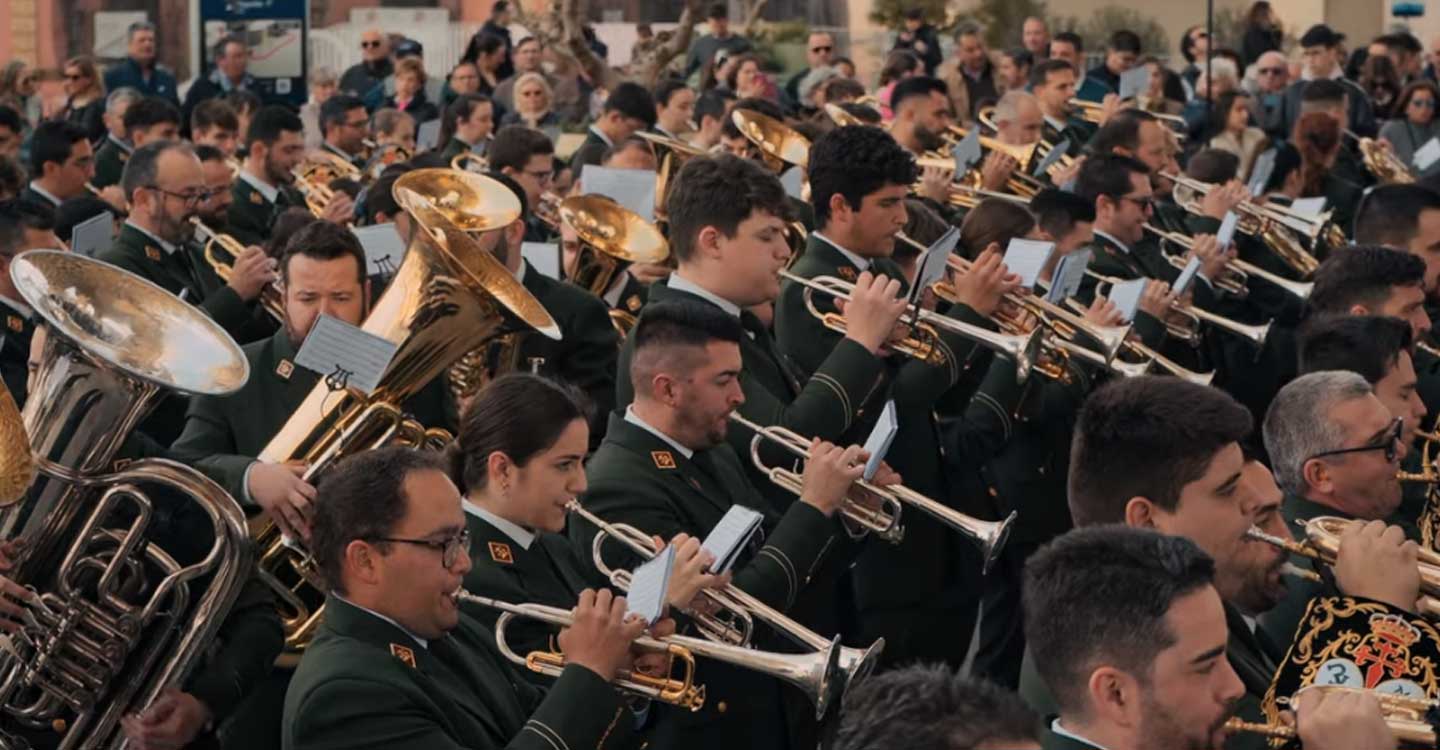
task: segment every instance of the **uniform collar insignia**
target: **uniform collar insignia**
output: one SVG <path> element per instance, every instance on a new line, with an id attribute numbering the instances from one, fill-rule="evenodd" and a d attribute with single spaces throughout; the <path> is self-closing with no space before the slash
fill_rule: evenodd
<path id="1" fill-rule="evenodd" d="M 507 564 L 513 564 L 513 554 L 508 544 L 501 542 L 495 542 L 493 541 L 488 543 L 489 551 L 493 560 L 498 563 Z"/>
<path id="2" fill-rule="evenodd" d="M 676 463 L 671 451 L 660 450 L 651 452 L 651 456 L 656 468 L 669 470 L 676 468 Z"/>
<path id="3" fill-rule="evenodd" d="M 277 365 L 275 372 L 281 378 L 285 380 L 290 379 L 294 369 L 294 364 L 288 359 L 281 359 Z"/>
<path id="4" fill-rule="evenodd" d="M 18 333 L 22 332 L 24 327 L 24 320 L 18 316 L 14 315 L 6 315 L 6 321 L 7 327 L 12 331 Z"/>
<path id="5" fill-rule="evenodd" d="M 162 257 L 161 251 L 153 245 L 147 245 L 145 247 L 145 253 L 150 260 L 158 262 Z"/>
<path id="6" fill-rule="evenodd" d="M 414 651 L 409 647 L 396 643 L 391 643 L 389 647 L 391 654 L 413 669 L 417 668 L 416 660 Z"/>

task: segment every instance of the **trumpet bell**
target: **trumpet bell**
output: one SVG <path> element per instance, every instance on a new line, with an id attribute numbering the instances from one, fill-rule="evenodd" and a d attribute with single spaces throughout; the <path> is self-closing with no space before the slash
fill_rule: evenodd
<path id="1" fill-rule="evenodd" d="M 439 213 L 451 224 L 465 232 L 487 232 L 507 226 L 520 218 L 521 208 L 519 200 L 510 190 L 500 183 L 480 175 L 458 170 L 439 168 L 429 168 L 409 171 L 396 180 L 392 192 L 403 209 L 411 209 L 400 198 L 407 191 L 426 199 L 424 210 L 429 213 Z"/>
<path id="2" fill-rule="evenodd" d="M 737 109 L 732 112 L 732 121 L 739 131 L 769 158 L 790 165 L 804 167 L 808 167 L 808 156 L 811 145 L 810 141 L 798 132 L 778 120 L 752 110 Z"/>
<path id="3" fill-rule="evenodd" d="M 609 198 L 599 195 L 584 195 L 566 198 L 559 207 L 560 219 L 575 231 L 580 241 L 595 248 L 607 256 L 629 262 L 658 263 L 669 257 L 668 242 L 655 226 L 639 215 L 625 208 Z"/>
<path id="4" fill-rule="evenodd" d="M 37 468 L 30 446 L 30 440 L 18 407 L 9 392 L 8 388 L 0 388 L 0 450 L 4 451 L 0 458 L 0 508 L 13 505 L 23 499 L 27 490 L 36 478 Z"/>

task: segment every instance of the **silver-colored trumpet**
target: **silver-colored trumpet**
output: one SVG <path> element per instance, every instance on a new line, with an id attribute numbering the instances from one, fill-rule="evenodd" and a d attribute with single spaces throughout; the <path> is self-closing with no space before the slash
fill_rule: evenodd
<path id="1" fill-rule="evenodd" d="M 833 642 L 735 586 L 728 585 L 722 589 L 702 589 L 699 594 L 721 610 L 730 614 L 730 619 L 699 612 L 687 612 L 707 639 L 736 646 L 749 646 L 754 620 L 760 620 L 798 645 L 816 652 L 822 652 L 832 648 Z M 600 529 L 592 539 L 592 558 L 596 568 L 618 588 L 628 592 L 630 587 L 630 571 L 609 568 L 604 562 L 602 548 L 606 538 L 613 538 L 646 561 L 656 554 L 652 539 L 633 526 L 608 522 L 585 509 L 578 501 L 572 500 L 566 508 Z M 844 678 L 845 689 L 862 681 L 872 672 L 885 645 L 881 637 L 865 649 L 839 647 L 837 667 Z"/>
<path id="2" fill-rule="evenodd" d="M 1042 344 L 1043 331 L 1039 328 L 1026 335 L 1011 335 L 994 332 L 912 304 L 903 317 L 911 320 L 912 334 L 902 341 L 888 344 L 892 349 L 935 365 L 946 364 L 947 359 L 939 349 L 938 331 L 942 330 L 967 338 L 1015 362 L 1017 382 L 1024 383 L 1038 360 Z M 808 311 L 828 328 L 843 334 L 847 330 L 844 317 L 838 313 L 821 311 L 814 303 L 813 292 L 821 292 L 837 299 L 849 301 L 854 284 L 832 276 L 818 276 L 810 280 L 782 269 L 781 277 L 805 287 L 804 298 Z"/>
<path id="3" fill-rule="evenodd" d="M 661 638 L 639 637 L 633 644 L 641 650 L 668 655 L 681 663 L 682 675 L 674 677 L 674 668 L 666 677 L 655 677 L 627 670 L 617 673 L 614 683 L 623 691 L 697 712 L 705 702 L 705 688 L 694 681 L 695 656 L 705 657 L 782 680 L 800 689 L 815 703 L 817 720 L 823 718 L 844 687 L 844 680 L 837 670 L 840 649 L 838 637 L 823 650 L 807 654 L 786 654 L 762 651 L 679 635 Z M 516 604 L 470 593 L 462 588 L 454 593 L 455 600 L 495 609 L 501 612 L 494 629 L 498 649 L 508 660 L 540 674 L 558 678 L 566 664 L 564 654 L 557 651 L 537 651 L 523 656 L 511 650 L 506 639 L 506 628 L 515 617 L 523 617 L 563 628 L 571 626 L 575 618 L 569 610 L 531 603 Z"/>
<path id="4" fill-rule="evenodd" d="M 1226 272 L 1230 275 L 1214 281 L 1216 285 L 1235 296 L 1244 298 L 1248 293 L 1248 281 L 1252 278 L 1261 278 L 1303 301 L 1308 298 L 1314 286 L 1313 282 L 1298 282 L 1280 276 L 1241 259 L 1237 258 L 1228 262 Z M 1188 251 L 1193 249 L 1194 242 L 1192 238 L 1182 234 L 1165 231 L 1147 223 L 1144 228 L 1161 239 L 1177 245 Z M 1165 254 L 1167 259 L 1172 265 L 1183 269 L 1187 261 L 1179 256 Z"/>
<path id="5" fill-rule="evenodd" d="M 867 527 L 887 529 L 898 525 L 900 506 L 907 506 L 931 516 L 973 542 L 981 550 L 985 572 L 995 562 L 1007 539 L 1016 515 L 1014 511 L 1002 521 L 983 521 L 961 513 L 903 485 L 881 486 L 860 478 L 854 484 L 859 490 L 880 501 L 883 508 L 892 508 L 893 516 L 867 507 L 847 497 L 842 513 L 848 518 Z M 751 444 L 752 461 L 779 486 L 798 495 L 801 490 L 801 477 L 796 471 L 766 465 L 759 456 L 759 444 L 762 438 L 775 443 L 800 459 L 809 459 L 809 440 L 789 429 L 774 426 L 764 427 L 747 419 L 736 412 L 732 412 L 729 419 L 757 433 Z"/>
<path id="6" fill-rule="evenodd" d="M 1263 347 L 1270 331 L 1271 323 L 1256 326 L 1237 322 L 1195 306 L 1176 303 L 1171 308 L 1172 315 L 1179 316 L 1179 320 L 1172 318 L 1165 321 L 1168 333 L 1173 337 L 1197 346 L 1201 337 L 1200 325 L 1205 322 L 1246 340 L 1258 349 Z M 1101 285 L 1108 284 L 1113 286 L 1125 281 L 1086 269 L 1085 275 L 1096 279 Z M 1097 285 L 1096 295 L 1105 296 Z"/>
<path id="7" fill-rule="evenodd" d="M 1204 373 L 1191 370 L 1182 366 L 1140 341 L 1132 338 L 1124 342 L 1123 349 L 1141 358 L 1147 368 L 1159 368 L 1168 374 L 1199 385 L 1211 385 L 1215 376 L 1214 370 Z M 1084 308 L 1078 300 L 1070 298 L 1065 301 L 1073 310 L 1083 312 Z M 1146 373 L 1142 372 L 1125 371 L 1119 373 L 1130 377 Z M 1114 370 L 1116 362 L 1111 362 L 1111 369 Z M 1127 367 L 1132 364 L 1127 362 Z"/>

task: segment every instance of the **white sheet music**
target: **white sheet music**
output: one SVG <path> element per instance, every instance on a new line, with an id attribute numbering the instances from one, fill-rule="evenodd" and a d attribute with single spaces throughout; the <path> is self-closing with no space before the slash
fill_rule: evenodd
<path id="1" fill-rule="evenodd" d="M 1227 212 L 1216 235 L 1217 246 L 1222 249 L 1230 247 L 1233 242 L 1234 235 L 1238 225 L 1239 215 L 1232 210 Z"/>
<path id="2" fill-rule="evenodd" d="M 393 223 L 386 223 L 352 229 L 361 244 L 366 257 L 366 275 L 380 275 L 392 276 L 403 260 L 406 248 Z"/>
<path id="3" fill-rule="evenodd" d="M 873 479 L 898 430 L 898 421 L 894 399 L 887 401 L 878 420 L 863 446 L 869 455 L 864 472 L 863 477 L 867 481 Z"/>
<path id="4" fill-rule="evenodd" d="M 295 363 L 327 378 L 334 377 L 338 386 L 354 388 L 366 394 L 373 392 L 398 349 L 396 344 L 331 316 L 321 314 L 295 357 Z"/>
<path id="5" fill-rule="evenodd" d="M 559 280 L 561 275 L 560 269 L 561 265 L 560 249 L 558 243 L 547 243 L 523 242 L 521 251 L 522 256 L 534 270 L 552 279 Z"/>
<path id="6" fill-rule="evenodd" d="M 70 238 L 70 251 L 93 258 L 100 252 L 109 248 L 113 241 L 115 232 L 113 215 L 107 211 L 101 213 L 74 226 Z"/>
<path id="7" fill-rule="evenodd" d="M 433 119 L 420 124 L 417 130 L 416 139 L 416 143 L 418 151 L 423 151 L 436 148 L 438 144 L 438 140 L 441 124 L 439 119 Z"/>
<path id="8" fill-rule="evenodd" d="M 1063 257 L 1057 267 L 1052 279 L 1052 284 L 1045 296 L 1046 301 L 1056 304 L 1063 304 L 1065 299 L 1072 297 L 1077 293 L 1084 277 L 1084 273 L 1092 257 L 1092 252 L 1089 248 L 1073 252 Z"/>
<path id="9" fill-rule="evenodd" d="M 632 572 L 630 588 L 627 594 L 627 611 L 652 624 L 659 620 L 665 609 L 668 586 L 672 571 L 676 553 L 673 545 L 667 545 L 656 557 L 637 567 Z"/>
<path id="10" fill-rule="evenodd" d="M 759 527 L 763 519 L 762 514 L 742 505 L 732 505 L 716 526 L 711 530 L 702 543 L 702 548 L 713 555 L 715 561 L 710 568 L 710 572 L 718 575 L 727 572 L 733 565 L 739 554 Z"/>
<path id="11" fill-rule="evenodd" d="M 958 227 L 951 226 L 949 230 L 931 245 L 922 255 L 917 262 L 916 283 L 910 294 L 911 302 L 918 300 L 924 292 L 937 282 L 944 278 L 950 255 L 959 243 L 960 235 Z"/>
<path id="12" fill-rule="evenodd" d="M 1029 289 L 1034 287 L 1044 266 L 1048 263 L 1056 248 L 1055 242 L 1014 238 L 1009 242 L 1003 260 L 1009 272 L 1020 276 L 1020 283 L 1023 288 Z"/>
<path id="13" fill-rule="evenodd" d="M 1115 285 L 1109 292 L 1108 299 L 1116 306 L 1117 310 L 1126 322 L 1132 322 L 1139 309 L 1139 304 L 1148 280 L 1141 278 L 1125 281 Z"/>
<path id="14" fill-rule="evenodd" d="M 1149 89 L 1151 77 L 1150 70 L 1147 65 L 1138 65 L 1120 74 L 1119 93 L 1120 99 L 1130 99 L 1144 93 Z"/>
<path id="15" fill-rule="evenodd" d="M 656 171 L 648 170 L 607 168 L 597 165 L 589 165 L 584 168 L 581 178 L 581 194 L 599 194 L 610 198 L 625 208 L 639 215 L 648 222 L 654 220 Z"/>

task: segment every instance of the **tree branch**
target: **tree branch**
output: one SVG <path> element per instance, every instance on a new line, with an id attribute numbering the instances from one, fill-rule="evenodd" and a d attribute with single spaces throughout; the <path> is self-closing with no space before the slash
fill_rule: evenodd
<path id="1" fill-rule="evenodd" d="M 637 59 L 631 61 L 629 77 L 647 88 L 653 88 L 659 81 L 670 62 L 687 51 L 693 38 L 694 28 L 701 12 L 703 0 L 688 0 L 675 29 L 661 32 L 656 35 L 655 43 L 637 52 Z"/>
<path id="2" fill-rule="evenodd" d="M 763 11 L 768 4 L 769 0 L 747 0 L 744 19 L 741 34 L 753 42 Z"/>

